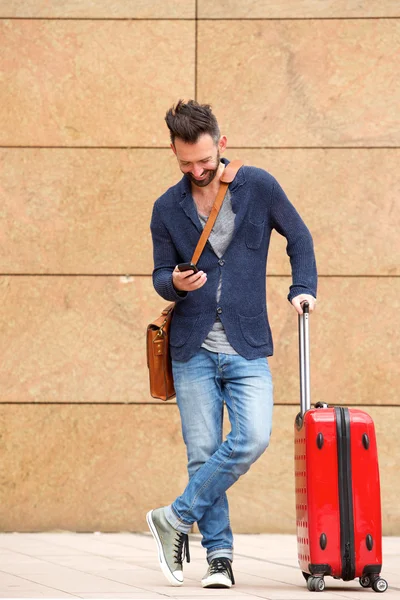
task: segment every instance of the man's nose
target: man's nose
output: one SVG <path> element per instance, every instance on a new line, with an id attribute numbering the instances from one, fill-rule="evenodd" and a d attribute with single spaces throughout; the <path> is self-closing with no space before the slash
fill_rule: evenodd
<path id="1" fill-rule="evenodd" d="M 201 174 L 202 176 L 204 170 L 202 166 L 200 165 L 194 165 L 192 171 L 193 176 L 197 178 L 201 177 Z"/>

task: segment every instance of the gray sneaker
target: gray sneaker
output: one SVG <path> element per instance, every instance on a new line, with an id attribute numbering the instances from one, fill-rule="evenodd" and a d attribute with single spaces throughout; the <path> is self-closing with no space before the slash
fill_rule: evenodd
<path id="1" fill-rule="evenodd" d="M 230 559 L 223 557 L 218 557 L 211 560 L 207 572 L 201 581 L 202 587 L 205 588 L 229 588 L 236 583 L 235 582 Z"/>
<path id="2" fill-rule="evenodd" d="M 178 531 L 171 526 L 165 517 L 163 507 L 147 512 L 146 518 L 151 532 L 156 541 L 158 549 L 159 562 L 163 573 L 169 582 L 174 586 L 180 586 L 183 584 L 182 555 L 189 564 L 190 560 L 188 535 Z"/>

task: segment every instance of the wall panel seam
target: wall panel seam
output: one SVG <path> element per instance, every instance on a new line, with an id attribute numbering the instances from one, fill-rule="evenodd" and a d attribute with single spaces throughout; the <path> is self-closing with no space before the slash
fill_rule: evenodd
<path id="1" fill-rule="evenodd" d="M 395 20 L 400 18 L 400 14 L 397 16 L 381 16 L 359 17 L 316 17 L 318 16 L 312 17 L 223 17 L 225 18 L 215 17 L 200 18 L 197 20 L 206 22 L 209 21 L 281 21 L 348 21 L 375 20 Z"/>
<path id="2" fill-rule="evenodd" d="M 88 17 L 8 17 L 0 16 L 0 21 L 71 21 L 95 21 L 93 22 L 101 21 L 112 22 L 117 21 L 127 22 L 158 21 L 168 22 L 175 21 L 195 21 L 195 17 L 185 17 L 153 18 L 145 17 L 147 18 L 124 17 L 114 18 L 106 17 L 102 18 Z"/>
<path id="3" fill-rule="evenodd" d="M 103 278 L 107 277 L 111 278 L 128 277 L 138 277 L 151 278 L 151 273 L 129 273 L 125 272 L 115 273 L 39 273 L 22 273 L 0 272 L 0 277 L 83 277 L 92 277 L 90 278 L 101 277 Z M 377 279 L 381 278 L 392 279 L 400 278 L 400 274 L 324 274 L 319 273 L 318 278 L 332 278 L 349 279 L 353 278 L 366 279 Z M 290 278 L 292 274 L 278 273 L 268 273 L 267 278 Z"/>
<path id="4" fill-rule="evenodd" d="M 398 150 L 400 146 L 228 146 L 228 150 L 255 150 Z M 170 150 L 170 146 L 66 146 L 22 145 L 0 145 L 0 150 L 5 149 L 43 149 L 66 150 L 78 150 L 82 149 L 87 150 Z"/>
<path id="5" fill-rule="evenodd" d="M 160 403 L 154 402 L 104 402 L 28 402 L 23 401 L 19 402 L 0 402 L 0 407 L 3 406 L 66 406 L 70 407 L 73 406 L 127 406 L 125 407 L 142 406 L 177 407 L 176 402 L 164 402 L 160 401 Z M 384 404 L 362 403 L 360 404 L 352 404 L 351 407 L 360 408 L 388 408 L 386 409 L 400 408 L 400 404 Z M 274 402 L 274 407 L 294 407 L 298 408 L 298 403 L 284 403 Z M 342 406 L 339 403 L 338 406 Z"/>
<path id="6" fill-rule="evenodd" d="M 31 21 L 106 21 L 110 22 L 117 21 L 123 21 L 127 22 L 132 21 L 196 21 L 202 22 L 221 21 L 286 21 L 338 21 L 342 20 L 351 21 L 378 20 L 393 20 L 400 19 L 400 14 L 397 16 L 366 16 L 352 17 L 348 16 L 340 17 L 320 17 L 316 16 L 312 17 L 221 17 L 162 17 L 158 18 L 152 17 L 63 17 L 16 17 L 0 16 L 0 20 Z"/>
<path id="7" fill-rule="evenodd" d="M 199 22 L 198 15 L 198 0 L 195 0 L 195 45 L 194 68 L 194 100 L 198 101 L 197 100 L 198 94 L 198 20 Z"/>

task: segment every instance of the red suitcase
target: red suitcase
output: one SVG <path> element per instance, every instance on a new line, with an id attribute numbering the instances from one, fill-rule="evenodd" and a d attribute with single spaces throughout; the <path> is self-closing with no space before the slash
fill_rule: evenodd
<path id="1" fill-rule="evenodd" d="M 338 407 L 330 408 L 321 402 L 311 409 L 310 397 L 308 304 L 304 307 L 304 314 L 299 317 L 301 412 L 297 415 L 295 423 L 295 476 L 298 561 L 310 591 L 323 591 L 325 587 L 324 575 L 348 581 L 358 578 L 362 587 L 370 587 L 377 592 L 385 592 L 389 584 L 380 577 L 382 563 L 382 546 L 380 488 L 376 441 L 374 425 L 370 416 L 361 410 Z"/>

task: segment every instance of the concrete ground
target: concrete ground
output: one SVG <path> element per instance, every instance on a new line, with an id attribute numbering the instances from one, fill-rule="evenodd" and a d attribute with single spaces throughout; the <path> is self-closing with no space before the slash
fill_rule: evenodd
<path id="1" fill-rule="evenodd" d="M 225 598 L 232 600 L 249 600 L 256 598 L 275 600 L 298 600 L 316 593 L 307 590 L 303 577 L 297 566 L 296 540 L 294 536 L 282 535 L 236 535 L 234 569 L 236 584 L 232 589 L 201 589 L 200 580 L 207 567 L 199 536 L 195 535 L 190 536 L 191 563 L 184 565 L 185 583 L 183 587 L 176 588 L 168 585 L 158 566 L 155 543 L 149 533 L 139 534 L 82 534 L 59 532 L 52 533 L 20 534 L 16 533 L 0 534 L 0 598 L 56 598 L 127 599 L 146 600 L 166 598 L 182 599 Z M 400 599 L 400 538 L 388 537 L 383 540 L 383 568 L 382 575 L 389 582 L 389 588 L 385 593 L 385 598 Z M 357 581 L 343 582 L 327 577 L 323 600 L 358 599 L 375 598 L 375 593 L 370 589 L 363 589 Z"/>

